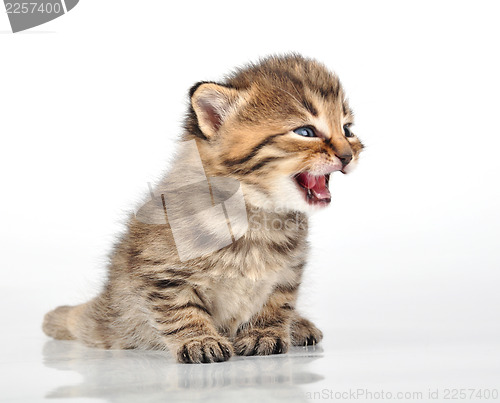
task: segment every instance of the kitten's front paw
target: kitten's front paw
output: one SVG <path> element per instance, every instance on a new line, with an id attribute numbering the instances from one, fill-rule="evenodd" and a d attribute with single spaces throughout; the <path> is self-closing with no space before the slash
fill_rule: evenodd
<path id="1" fill-rule="evenodd" d="M 236 354 L 249 356 L 250 355 L 265 355 L 287 353 L 289 346 L 289 337 L 284 333 L 270 329 L 251 329 L 253 330 L 246 331 L 236 337 L 234 344 L 233 343 Z"/>
<path id="2" fill-rule="evenodd" d="M 292 322 L 291 329 L 291 335 L 292 345 L 297 346 L 315 345 L 321 341 L 323 337 L 323 333 L 310 321 L 304 318 L 300 317 L 296 321 Z"/>
<path id="3" fill-rule="evenodd" d="M 228 340 L 221 337 L 203 336 L 189 339 L 180 347 L 177 353 L 178 361 L 182 363 L 209 363 L 227 361 L 232 356 L 233 352 L 232 346 Z"/>

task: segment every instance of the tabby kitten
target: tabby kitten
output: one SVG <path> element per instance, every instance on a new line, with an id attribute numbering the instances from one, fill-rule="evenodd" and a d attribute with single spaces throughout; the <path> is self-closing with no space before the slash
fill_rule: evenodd
<path id="1" fill-rule="evenodd" d="M 170 350 L 180 362 L 193 363 L 226 361 L 232 355 L 263 355 L 285 353 L 291 345 L 311 345 L 322 340 L 322 332 L 297 312 L 295 305 L 307 254 L 308 214 L 330 204 L 329 177 L 334 171 L 349 172 L 364 146 L 351 130 L 353 115 L 337 77 L 316 61 L 294 54 L 270 57 L 236 71 L 222 83 L 200 82 L 190 90 L 190 108 L 186 119 L 181 150 L 170 172 L 152 192 L 152 199 L 130 218 L 126 231 L 112 253 L 109 265 L 109 277 L 101 294 L 83 305 L 59 307 L 45 316 L 43 327 L 46 334 L 57 339 L 77 339 L 88 345 L 108 349 L 150 348 Z"/>

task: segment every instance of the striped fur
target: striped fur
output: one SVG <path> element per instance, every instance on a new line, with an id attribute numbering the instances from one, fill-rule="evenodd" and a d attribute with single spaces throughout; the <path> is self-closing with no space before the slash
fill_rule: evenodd
<path id="1" fill-rule="evenodd" d="M 114 248 L 109 265 L 109 276 L 103 292 L 91 301 L 75 307 L 60 307 L 46 315 L 43 326 L 46 334 L 58 339 L 76 339 L 90 346 L 118 349 L 138 348 L 170 350 L 180 362 L 192 363 L 226 361 L 232 354 L 255 355 L 285 353 L 290 345 L 314 344 L 321 340 L 322 334 L 311 322 L 299 315 L 295 308 L 298 291 L 307 257 L 308 214 L 314 210 L 301 196 L 292 179 L 294 175 L 305 170 L 320 171 L 343 155 L 349 154 L 353 161 L 344 167 L 346 171 L 355 163 L 363 147 L 358 137 L 344 137 L 343 126 L 353 124 L 353 115 L 337 77 L 316 61 L 294 55 L 268 58 L 236 71 L 222 83 L 200 82 L 190 90 L 191 101 L 182 141 L 195 140 L 207 176 L 232 178 L 239 180 L 245 199 L 249 226 L 242 237 L 220 250 L 182 262 L 176 250 L 172 229 L 169 224 L 147 224 L 131 216 L 125 233 Z M 161 192 L 181 183 L 192 168 L 194 156 L 182 155 L 155 191 Z M 292 131 L 306 125 L 315 127 L 319 138 L 301 138 Z M 209 229 L 218 225 L 211 216 L 205 216 L 194 221 L 195 228 Z M 179 202 L 193 214 L 200 208 L 195 198 Z"/>

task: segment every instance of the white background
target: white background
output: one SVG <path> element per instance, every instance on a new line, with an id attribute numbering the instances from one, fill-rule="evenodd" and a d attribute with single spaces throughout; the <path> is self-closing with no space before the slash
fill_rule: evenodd
<path id="1" fill-rule="evenodd" d="M 356 115 L 355 131 L 367 146 L 356 172 L 332 177 L 333 206 L 313 218 L 311 238 L 312 251 L 299 304 L 325 332 L 330 344 L 346 333 L 351 347 L 361 344 L 372 349 L 411 342 L 423 346 L 434 341 L 476 344 L 498 343 L 500 332 L 500 262 L 499 119 L 500 71 L 498 1 L 429 1 L 409 2 L 263 1 L 244 2 L 82 1 L 67 15 L 24 33 L 11 34 L 6 14 L 0 14 L 0 87 L 1 263 L 0 286 L 5 345 L 18 339 L 20 334 L 43 339 L 40 328 L 43 313 L 58 305 L 83 302 L 97 293 L 105 275 L 105 259 L 126 215 L 167 167 L 175 139 L 180 134 L 189 86 L 200 80 L 217 80 L 233 68 L 268 54 L 295 51 L 322 61 L 340 76 Z"/>

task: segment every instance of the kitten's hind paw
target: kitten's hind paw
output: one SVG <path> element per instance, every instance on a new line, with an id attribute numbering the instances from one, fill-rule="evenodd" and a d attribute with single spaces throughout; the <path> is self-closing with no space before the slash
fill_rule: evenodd
<path id="1" fill-rule="evenodd" d="M 177 353 L 177 358 L 180 363 L 209 363 L 227 361 L 232 356 L 233 352 L 232 346 L 228 340 L 221 337 L 203 336 L 189 339 L 182 344 Z"/>
<path id="2" fill-rule="evenodd" d="M 236 337 L 234 344 L 234 347 L 236 354 L 249 356 L 250 355 L 265 355 L 287 353 L 289 346 L 289 337 L 286 335 L 272 329 L 253 329 L 243 333 Z"/>
<path id="3" fill-rule="evenodd" d="M 292 345 L 297 346 L 315 345 L 321 341 L 323 337 L 323 333 L 310 321 L 301 317 L 292 323 L 291 328 L 291 335 Z"/>

